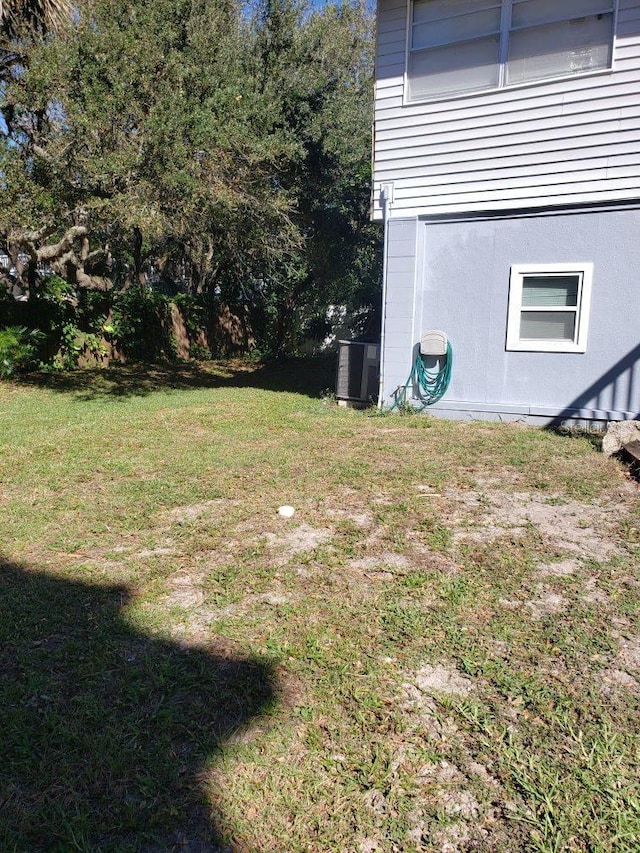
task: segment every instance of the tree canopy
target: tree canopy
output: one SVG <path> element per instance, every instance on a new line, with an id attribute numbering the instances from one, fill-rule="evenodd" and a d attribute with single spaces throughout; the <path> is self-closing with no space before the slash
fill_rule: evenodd
<path id="1" fill-rule="evenodd" d="M 248 317 L 255 341 L 275 353 L 294 347 L 298 333 L 323 322 L 329 305 L 372 306 L 377 298 L 379 233 L 368 217 L 372 72 L 372 19 L 364 6 L 348 3 L 317 8 L 294 0 L 266 0 L 248 8 L 228 0 L 87 0 L 77 5 L 62 27 L 40 39 L 11 25 L 3 40 L 15 50 L 3 76 L 1 105 L 4 124 L 0 146 L 0 179 L 4 189 L 0 214 L 0 240 L 12 263 L 3 278 L 36 299 L 43 286 L 42 269 L 55 273 L 77 291 L 114 291 L 166 281 Z M 39 19 L 59 25 L 65 4 L 40 3 Z"/>

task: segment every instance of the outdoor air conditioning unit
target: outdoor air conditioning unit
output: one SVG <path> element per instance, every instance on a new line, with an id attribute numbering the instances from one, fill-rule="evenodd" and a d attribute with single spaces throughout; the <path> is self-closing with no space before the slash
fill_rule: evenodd
<path id="1" fill-rule="evenodd" d="M 357 341 L 338 341 L 338 357 L 336 391 L 338 401 L 357 403 L 367 403 L 377 399 L 379 388 L 380 364 L 380 345 Z"/>

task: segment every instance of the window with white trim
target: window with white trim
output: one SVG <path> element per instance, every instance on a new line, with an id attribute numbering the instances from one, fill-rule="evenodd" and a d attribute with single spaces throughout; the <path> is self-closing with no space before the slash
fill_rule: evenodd
<path id="1" fill-rule="evenodd" d="M 563 352 L 586 352 L 593 271 L 593 264 L 589 263 L 574 264 L 532 265 L 515 265 L 511 267 L 506 349 L 518 351 Z"/>
<path id="2" fill-rule="evenodd" d="M 413 0 L 409 32 L 408 75 L 410 101 L 503 87 L 552 78 L 569 76 L 611 68 L 612 61 L 615 0 Z"/>

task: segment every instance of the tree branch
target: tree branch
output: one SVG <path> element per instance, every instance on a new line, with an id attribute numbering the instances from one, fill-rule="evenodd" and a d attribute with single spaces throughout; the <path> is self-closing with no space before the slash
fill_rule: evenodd
<path id="1" fill-rule="evenodd" d="M 39 263 L 52 261 L 58 258 L 69 250 L 77 238 L 86 236 L 89 230 L 84 226 L 72 226 L 58 243 L 42 247 L 37 250 L 37 259 Z"/>

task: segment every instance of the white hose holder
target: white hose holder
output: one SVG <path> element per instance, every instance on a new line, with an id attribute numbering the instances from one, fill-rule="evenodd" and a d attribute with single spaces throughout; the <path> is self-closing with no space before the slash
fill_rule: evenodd
<path id="1" fill-rule="evenodd" d="M 420 344 L 420 354 L 423 356 L 438 357 L 442 357 L 447 354 L 448 346 L 448 337 L 445 332 L 438 330 L 428 330 L 422 336 Z"/>

